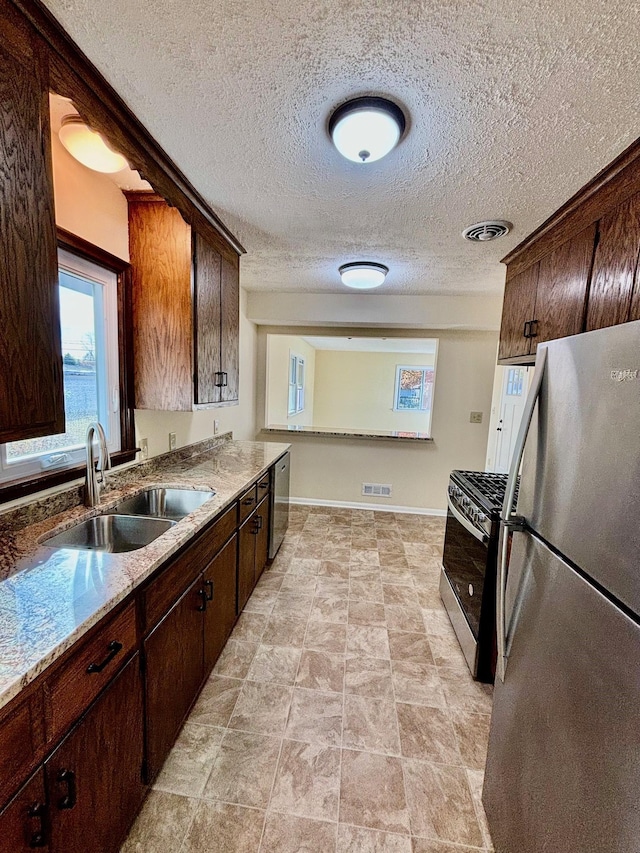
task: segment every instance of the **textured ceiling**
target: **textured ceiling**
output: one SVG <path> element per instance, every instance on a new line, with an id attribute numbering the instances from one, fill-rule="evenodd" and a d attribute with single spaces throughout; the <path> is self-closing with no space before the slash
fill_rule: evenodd
<path id="1" fill-rule="evenodd" d="M 362 258 L 384 262 L 392 270 L 378 293 L 500 292 L 505 274 L 498 260 L 640 134 L 640 77 L 637 60 L 640 6 L 625 0 L 464 0 L 373 0 L 365 5 L 334 0 L 190 0 L 45 0 L 48 7 L 246 247 L 241 283 L 249 290 L 344 292 L 336 270 L 341 263 Z M 332 146 L 324 129 L 333 106 L 359 94 L 389 94 L 410 112 L 410 130 L 399 147 L 382 161 L 362 166 L 345 161 Z M 514 222 L 514 232 L 493 244 L 465 243 L 459 232 L 473 221 L 500 217 Z"/>

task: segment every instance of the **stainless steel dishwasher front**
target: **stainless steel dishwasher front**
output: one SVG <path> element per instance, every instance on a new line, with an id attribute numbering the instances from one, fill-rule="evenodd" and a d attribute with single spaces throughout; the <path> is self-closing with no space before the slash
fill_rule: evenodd
<path id="1" fill-rule="evenodd" d="M 290 453 L 286 452 L 283 456 L 278 459 L 274 467 L 274 477 L 271 495 L 271 526 L 269 544 L 269 559 L 273 559 L 276 555 L 288 528 L 289 514 L 290 472 Z"/>

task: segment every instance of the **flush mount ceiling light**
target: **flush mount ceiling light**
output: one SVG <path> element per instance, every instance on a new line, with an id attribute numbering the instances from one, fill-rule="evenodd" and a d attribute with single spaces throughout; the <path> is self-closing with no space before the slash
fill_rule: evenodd
<path id="1" fill-rule="evenodd" d="M 115 173 L 129 166 L 124 157 L 110 148 L 100 133 L 92 130 L 79 115 L 67 115 L 62 120 L 59 136 L 61 143 L 74 158 L 87 167 L 95 171 L 106 173 Z"/>
<path id="2" fill-rule="evenodd" d="M 473 242 L 487 242 L 506 235 L 511 229 L 513 225 L 509 222 L 501 220 L 493 220 L 491 221 L 484 221 L 467 227 L 461 234 L 464 238 Z"/>
<path id="3" fill-rule="evenodd" d="M 329 132 L 338 151 L 346 158 L 354 162 L 363 163 L 373 162 L 380 159 L 390 152 L 398 143 L 406 127 L 405 115 L 399 106 L 385 98 L 377 97 L 360 97 L 343 104 L 334 111 L 329 122 Z"/>
<path id="4" fill-rule="evenodd" d="M 353 262 L 339 266 L 339 271 L 343 284 L 349 287 L 357 289 L 370 289 L 378 287 L 383 284 L 385 278 L 389 271 L 388 267 L 382 264 L 371 262 Z"/>

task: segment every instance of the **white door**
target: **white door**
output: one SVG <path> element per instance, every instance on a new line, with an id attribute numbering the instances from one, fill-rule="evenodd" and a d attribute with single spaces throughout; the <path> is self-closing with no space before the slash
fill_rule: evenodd
<path id="1" fill-rule="evenodd" d="M 498 473 L 508 473 L 512 454 L 525 403 L 528 385 L 528 368 L 522 367 L 506 367 L 504 371 L 502 392 L 500 402 L 500 414 L 496 429 L 497 433 L 494 471 Z"/>

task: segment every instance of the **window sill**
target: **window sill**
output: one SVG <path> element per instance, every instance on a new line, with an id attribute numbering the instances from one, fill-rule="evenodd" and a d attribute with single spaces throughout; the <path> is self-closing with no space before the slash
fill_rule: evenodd
<path id="1" fill-rule="evenodd" d="M 303 426 L 293 425 L 270 425 L 261 430 L 265 433 L 284 433 L 289 435 L 293 433 L 317 436 L 365 440 L 381 440 L 422 442 L 433 443 L 434 439 L 425 433 L 417 432 L 390 431 L 380 430 L 351 430 L 328 427 Z"/>

